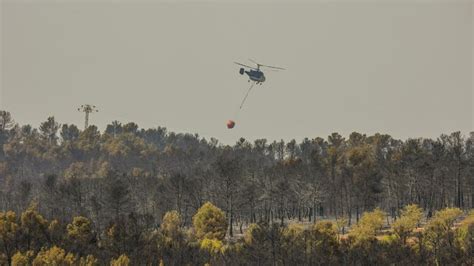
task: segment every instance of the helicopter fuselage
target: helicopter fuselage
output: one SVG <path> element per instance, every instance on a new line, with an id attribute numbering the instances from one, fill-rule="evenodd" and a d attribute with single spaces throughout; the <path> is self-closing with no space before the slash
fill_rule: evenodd
<path id="1" fill-rule="evenodd" d="M 262 84 L 266 79 L 264 74 L 261 70 L 260 71 L 261 67 L 269 68 L 277 70 L 284 70 L 284 68 L 266 65 L 261 64 L 251 59 L 248 59 L 251 61 L 258 66 L 255 68 L 241 63 L 235 62 L 234 63 L 238 65 L 242 66 L 242 68 L 240 68 L 239 73 L 242 75 L 247 74 L 249 77 L 249 82 L 253 81 L 257 84 Z M 247 68 L 248 70 L 245 69 Z"/>
<path id="2" fill-rule="evenodd" d="M 241 74 L 245 73 L 246 74 L 249 76 L 249 79 L 258 83 L 263 83 L 265 80 L 266 79 L 264 74 L 262 71 L 258 70 L 251 69 L 249 70 L 244 70 L 243 67 L 240 71 Z"/>

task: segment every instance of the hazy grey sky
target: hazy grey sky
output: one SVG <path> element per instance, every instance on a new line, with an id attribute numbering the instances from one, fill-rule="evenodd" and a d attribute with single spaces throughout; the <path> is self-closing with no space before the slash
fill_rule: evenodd
<path id="1" fill-rule="evenodd" d="M 332 132 L 338 132 L 346 136 L 353 131 L 371 134 L 378 132 L 390 134 L 396 138 L 419 137 L 434 137 L 460 129 L 464 134 L 473 130 L 473 1 L 334 1 L 307 2 L 287 0 L 272 4 L 268 1 L 132 1 L 67 1 L 63 4 L 52 1 L 1 1 L 1 73 L 0 108 L 10 111 L 17 123 L 37 125 L 53 114 L 59 122 L 83 125 L 83 115 L 76 110 L 83 103 L 97 104 L 101 112 L 92 115 L 91 122 L 102 129 L 113 120 L 136 122 L 141 128 L 164 126 L 173 131 L 197 133 L 206 137 L 214 136 L 225 143 L 232 143 L 241 136 L 251 140 L 258 138 L 281 139 L 326 136 Z M 263 86 L 255 87 L 241 112 L 237 115 L 237 109 L 249 85 L 232 61 L 248 62 L 249 57 L 267 64 L 285 67 L 288 71 L 266 72 L 267 80 Z M 232 131 L 225 127 L 226 119 L 235 119 L 237 124 Z"/>

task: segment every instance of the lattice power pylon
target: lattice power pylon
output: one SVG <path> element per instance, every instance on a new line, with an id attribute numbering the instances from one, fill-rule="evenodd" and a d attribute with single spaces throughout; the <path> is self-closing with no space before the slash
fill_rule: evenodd
<path id="1" fill-rule="evenodd" d="M 86 113 L 85 114 L 85 128 L 83 129 L 87 129 L 88 127 L 89 118 L 89 114 L 94 112 L 98 112 L 98 110 L 96 106 L 94 105 L 84 104 L 86 105 L 81 105 L 78 109 L 78 111 Z"/>

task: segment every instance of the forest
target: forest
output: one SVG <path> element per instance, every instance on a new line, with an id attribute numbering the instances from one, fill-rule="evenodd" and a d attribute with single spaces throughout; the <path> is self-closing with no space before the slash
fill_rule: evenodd
<path id="1" fill-rule="evenodd" d="M 19 125 L 8 111 L 0 111 L 0 264 L 25 265 L 318 265 L 474 265 L 474 132 L 467 136 L 457 132 L 444 134 L 435 139 L 425 138 L 396 139 L 386 134 L 367 135 L 353 131 L 348 137 L 333 133 L 326 137 L 312 137 L 297 141 L 239 140 L 233 145 L 226 145 L 213 138 L 207 139 L 195 134 L 170 132 L 164 127 L 144 129 L 133 123 L 111 122 L 102 133 L 93 125 L 82 130 L 72 124 L 60 124 L 51 116 L 36 128 L 30 125 Z"/>

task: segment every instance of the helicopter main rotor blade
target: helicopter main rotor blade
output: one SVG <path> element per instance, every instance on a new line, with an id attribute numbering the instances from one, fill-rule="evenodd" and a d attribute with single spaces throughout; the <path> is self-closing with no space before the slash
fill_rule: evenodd
<path id="1" fill-rule="evenodd" d="M 234 62 L 235 64 L 246 67 L 254 69 L 255 68 L 244 64 L 243 64 L 236 62 Z"/>
<path id="2" fill-rule="evenodd" d="M 252 59 L 250 59 L 248 60 L 256 64 L 257 64 L 258 67 L 264 67 L 276 69 L 282 70 L 286 70 L 286 69 L 279 67 L 272 66 L 266 65 L 261 64 Z"/>
<path id="3" fill-rule="evenodd" d="M 260 65 L 260 66 L 269 68 L 282 70 L 286 70 L 287 69 L 279 67 L 264 65 Z"/>

